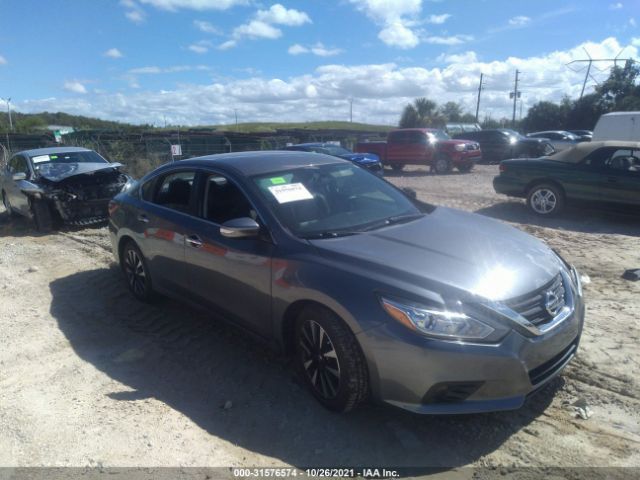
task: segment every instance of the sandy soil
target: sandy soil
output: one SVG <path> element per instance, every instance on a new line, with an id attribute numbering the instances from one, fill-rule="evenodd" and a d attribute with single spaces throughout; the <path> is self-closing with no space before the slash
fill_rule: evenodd
<path id="1" fill-rule="evenodd" d="M 640 319 L 640 282 L 629 282 L 619 277 L 626 268 L 640 268 L 640 221 L 599 212 L 570 211 L 556 220 L 541 220 L 528 215 L 522 203 L 497 196 L 490 185 L 496 166 L 483 166 L 466 175 L 431 176 L 418 168 L 389 177 L 394 183 L 415 188 L 422 200 L 472 211 L 506 221 L 548 242 L 592 279 L 585 289 L 588 312 L 580 354 L 564 373 L 518 411 L 458 417 L 418 417 L 390 408 L 368 405 L 349 415 L 335 415 L 324 410 L 305 392 L 291 372 L 288 362 L 234 329 L 168 299 L 152 307 L 133 301 L 113 263 L 105 229 L 72 230 L 39 237 L 25 220 L 12 220 L 0 212 L 0 466 L 273 466 L 348 465 L 537 467 L 554 466 L 640 466 Z M 587 404 L 593 415 L 586 421 L 575 416 L 574 403 Z"/>

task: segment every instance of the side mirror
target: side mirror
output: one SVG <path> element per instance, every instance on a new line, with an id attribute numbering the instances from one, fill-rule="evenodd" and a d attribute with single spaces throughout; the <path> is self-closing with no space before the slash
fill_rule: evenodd
<path id="1" fill-rule="evenodd" d="M 259 224 L 251 218 L 247 217 L 243 217 L 239 218 L 233 219 L 222 224 L 220 228 L 220 234 L 225 237 L 230 238 L 240 238 L 255 237 L 259 234 L 260 228 Z"/>
<path id="2" fill-rule="evenodd" d="M 26 180 L 27 176 L 27 174 L 23 172 L 18 172 L 20 173 L 14 173 L 12 176 L 13 181 L 17 181 Z"/>
<path id="3" fill-rule="evenodd" d="M 416 199 L 417 197 L 417 192 L 413 189 L 409 187 L 402 187 L 401 189 L 405 195 L 411 199 Z"/>

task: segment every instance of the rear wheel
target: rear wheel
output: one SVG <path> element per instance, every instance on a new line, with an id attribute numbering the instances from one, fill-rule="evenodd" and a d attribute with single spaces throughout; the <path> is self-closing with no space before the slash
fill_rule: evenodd
<path id="1" fill-rule="evenodd" d="M 452 164 L 450 159 L 446 156 L 441 154 L 436 157 L 433 167 L 434 171 L 438 174 L 446 174 L 451 172 L 452 168 Z"/>
<path id="2" fill-rule="evenodd" d="M 53 218 L 52 214 L 51 209 L 48 203 L 42 200 L 36 199 L 31 200 L 31 206 L 33 214 L 33 217 L 36 228 L 39 232 L 45 233 L 49 233 L 53 228 Z"/>
<path id="3" fill-rule="evenodd" d="M 339 412 L 345 412 L 353 409 L 367 397 L 368 389 L 368 377 L 364 358 L 357 340 L 349 328 L 335 314 L 321 307 L 312 306 L 304 309 L 298 317 L 295 328 L 296 363 L 306 384 L 316 399 L 328 409 Z"/>
<path id="4" fill-rule="evenodd" d="M 393 171 L 398 172 L 402 171 L 404 167 L 404 165 L 402 164 L 392 164 L 391 167 Z"/>
<path id="5" fill-rule="evenodd" d="M 473 163 L 469 163 L 471 164 L 461 165 L 457 167 L 460 172 L 463 173 L 467 173 L 471 171 L 473 169 L 474 165 Z"/>
<path id="6" fill-rule="evenodd" d="M 560 188 L 555 185 L 546 183 L 541 183 L 531 188 L 527 196 L 527 204 L 530 210 L 537 215 L 546 216 L 553 216 L 560 212 L 564 206 L 564 198 L 563 193 Z"/>
<path id="7" fill-rule="evenodd" d="M 148 302 L 152 301 L 154 297 L 154 293 L 152 289 L 151 280 L 145 258 L 142 253 L 134 242 L 130 241 L 124 246 L 120 261 L 122 269 L 126 279 L 130 291 L 137 299 L 144 302 Z"/>

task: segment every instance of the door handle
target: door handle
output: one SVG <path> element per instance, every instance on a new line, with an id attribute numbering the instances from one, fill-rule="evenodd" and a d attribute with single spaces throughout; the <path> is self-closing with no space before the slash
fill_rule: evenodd
<path id="1" fill-rule="evenodd" d="M 192 235 L 185 238 L 185 240 L 186 244 L 194 248 L 201 248 L 203 244 L 202 240 L 196 235 Z"/>
<path id="2" fill-rule="evenodd" d="M 143 223 L 147 223 L 149 222 L 149 218 L 144 214 L 139 214 L 137 218 L 138 220 L 139 221 Z"/>

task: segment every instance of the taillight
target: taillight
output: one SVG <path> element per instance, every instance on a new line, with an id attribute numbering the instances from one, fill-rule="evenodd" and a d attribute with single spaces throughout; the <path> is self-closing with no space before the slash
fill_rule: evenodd
<path id="1" fill-rule="evenodd" d="M 507 168 L 505 167 L 507 166 L 501 163 L 499 166 L 499 172 L 502 173 L 506 172 Z"/>
<path id="2" fill-rule="evenodd" d="M 108 206 L 108 212 L 110 217 L 118 210 L 119 206 L 119 204 L 114 200 L 110 200 Z"/>

